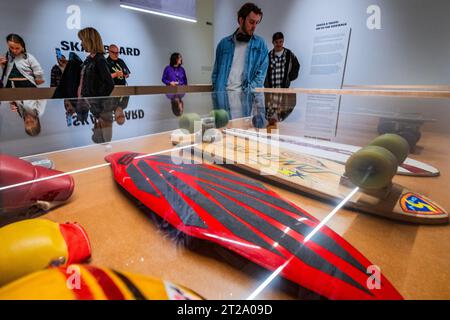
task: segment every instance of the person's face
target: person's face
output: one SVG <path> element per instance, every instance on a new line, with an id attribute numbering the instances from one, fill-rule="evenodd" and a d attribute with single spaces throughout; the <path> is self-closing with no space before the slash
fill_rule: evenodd
<path id="1" fill-rule="evenodd" d="M 274 41 L 273 42 L 273 43 L 275 51 L 281 51 L 283 49 L 284 43 L 284 39 L 278 39 Z"/>
<path id="2" fill-rule="evenodd" d="M 180 54 L 177 59 L 176 63 L 178 66 L 182 64 L 182 57 Z"/>
<path id="3" fill-rule="evenodd" d="M 85 46 L 84 47 L 84 43 L 83 39 L 80 38 L 80 44 L 83 49 L 82 51 L 87 52 L 88 52 Z"/>
<path id="4" fill-rule="evenodd" d="M 119 56 L 119 49 L 117 47 L 113 46 L 109 48 L 109 55 L 111 58 L 111 59 L 115 61 L 118 60 Z"/>
<path id="5" fill-rule="evenodd" d="M 246 18 L 245 20 L 241 18 L 239 18 L 240 27 L 243 32 L 251 36 L 253 35 L 256 30 L 256 28 L 259 23 L 261 19 L 261 15 L 251 12 Z"/>
<path id="6" fill-rule="evenodd" d="M 64 100 L 64 106 L 67 113 L 72 114 L 76 112 L 76 111 L 73 105 L 70 101 L 66 100 Z"/>
<path id="7" fill-rule="evenodd" d="M 39 123 L 37 117 L 34 116 L 29 114 L 25 114 L 24 119 L 24 125 L 26 130 L 31 130 L 35 128 L 35 127 L 39 125 Z"/>
<path id="8" fill-rule="evenodd" d="M 59 61 L 58 59 L 58 64 L 62 67 L 66 65 L 67 64 L 67 60 L 65 56 L 63 55 Z"/>
<path id="9" fill-rule="evenodd" d="M 20 44 L 10 41 L 8 41 L 8 46 L 10 51 L 15 58 L 17 56 L 24 52 L 24 48 Z"/>
<path id="10" fill-rule="evenodd" d="M 123 125 L 125 123 L 125 119 L 126 119 L 122 108 L 121 107 L 117 107 L 115 111 L 115 120 L 118 125 Z"/>

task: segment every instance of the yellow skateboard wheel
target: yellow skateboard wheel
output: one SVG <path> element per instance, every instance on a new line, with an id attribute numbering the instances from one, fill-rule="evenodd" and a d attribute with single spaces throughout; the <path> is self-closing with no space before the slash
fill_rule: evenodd
<path id="1" fill-rule="evenodd" d="M 361 149 L 350 157 L 347 161 L 345 166 L 346 176 L 356 185 L 364 189 L 381 189 L 389 185 L 397 171 L 397 160 L 393 153 L 386 149 L 378 146 L 368 146 Z"/>
<path id="2" fill-rule="evenodd" d="M 397 160 L 399 165 L 403 163 L 407 157 L 409 152 L 409 145 L 408 141 L 401 136 L 396 134 L 383 134 L 372 141 L 369 145 L 372 146 L 377 146 L 385 148 L 391 152 L 395 156 Z"/>

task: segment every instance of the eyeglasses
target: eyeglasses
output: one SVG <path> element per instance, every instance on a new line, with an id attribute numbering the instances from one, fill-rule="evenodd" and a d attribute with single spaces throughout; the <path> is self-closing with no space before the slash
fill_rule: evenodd
<path id="1" fill-rule="evenodd" d="M 109 51 L 110 54 L 119 54 L 118 50 L 117 52 Z"/>

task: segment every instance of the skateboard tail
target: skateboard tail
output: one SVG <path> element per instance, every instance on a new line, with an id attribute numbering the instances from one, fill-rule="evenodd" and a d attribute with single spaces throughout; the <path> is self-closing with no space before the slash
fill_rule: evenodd
<path id="1" fill-rule="evenodd" d="M 170 223 L 174 228 L 191 237 L 207 240 L 227 248 L 255 263 L 288 279 L 329 299 L 403 299 L 400 295 L 385 277 L 378 272 L 372 275 L 370 271 L 373 264 L 341 237 L 325 226 L 315 233 L 318 223 L 316 219 L 305 211 L 284 199 L 260 183 L 216 167 L 200 164 L 175 164 L 169 156 L 152 156 L 136 159 L 137 154 L 123 152 L 107 156 L 106 160 L 111 163 L 116 182 L 152 211 Z M 314 232 L 314 236 L 310 239 L 306 238 Z"/>

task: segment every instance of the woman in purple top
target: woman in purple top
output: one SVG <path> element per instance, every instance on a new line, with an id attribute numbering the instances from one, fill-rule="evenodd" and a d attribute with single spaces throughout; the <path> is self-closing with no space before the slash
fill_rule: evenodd
<path id="1" fill-rule="evenodd" d="M 170 65 L 166 66 L 163 73 L 162 80 L 163 83 L 168 86 L 180 86 L 188 84 L 186 74 L 184 68 L 180 65 L 182 65 L 182 57 L 180 53 L 173 53 L 170 58 Z"/>

